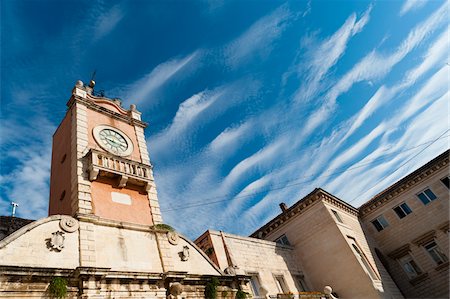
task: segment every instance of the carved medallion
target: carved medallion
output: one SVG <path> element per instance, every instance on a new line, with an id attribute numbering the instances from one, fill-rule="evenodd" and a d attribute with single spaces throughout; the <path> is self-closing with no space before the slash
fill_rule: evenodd
<path id="1" fill-rule="evenodd" d="M 60 252 L 64 247 L 65 236 L 64 235 L 65 233 L 61 231 L 57 231 L 57 232 L 52 233 L 52 237 L 48 240 L 48 246 L 53 250 Z"/>
<path id="2" fill-rule="evenodd" d="M 169 243 L 173 245 L 177 245 L 179 241 L 179 237 L 177 233 L 175 232 L 169 231 L 168 233 L 167 231 L 167 236 Z"/>
<path id="3" fill-rule="evenodd" d="M 70 233 L 77 231 L 75 230 L 78 230 L 79 224 L 77 220 L 71 217 L 63 217 L 60 221 L 59 225 L 63 231 Z"/>

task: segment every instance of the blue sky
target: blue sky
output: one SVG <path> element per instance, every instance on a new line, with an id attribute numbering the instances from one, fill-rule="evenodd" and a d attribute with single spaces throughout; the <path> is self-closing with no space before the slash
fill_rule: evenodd
<path id="1" fill-rule="evenodd" d="M 96 69 L 97 90 L 105 90 L 106 96 L 122 98 L 125 108 L 134 102 L 149 125 L 146 134 L 164 220 L 193 239 L 208 228 L 247 235 L 279 213 L 279 202 L 292 204 L 317 187 L 321 187 L 357 207 L 394 182 L 449 148 L 449 48 L 448 3 L 444 1 L 197 1 L 21 1 L 3 0 L 1 4 L 1 99 L 0 122 L 1 166 L 0 211 L 2 215 L 9 214 L 11 200 L 19 203 L 18 216 L 35 219 L 47 216 L 47 208 L 52 135 L 65 113 L 65 104 L 77 79 L 88 82 L 92 73 Z"/>

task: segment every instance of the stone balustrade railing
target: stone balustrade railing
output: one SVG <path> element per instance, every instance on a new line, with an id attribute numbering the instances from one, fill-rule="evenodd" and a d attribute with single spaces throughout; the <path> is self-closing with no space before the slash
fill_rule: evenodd
<path id="1" fill-rule="evenodd" d="M 133 161 L 107 153 L 94 150 L 90 150 L 88 154 L 89 164 L 89 179 L 92 181 L 96 180 L 100 173 L 103 172 L 113 174 L 119 176 L 119 187 L 125 187 L 128 181 L 131 180 L 138 183 L 138 185 L 144 185 L 146 191 L 149 191 L 151 181 L 153 181 L 152 166 L 150 166 Z"/>

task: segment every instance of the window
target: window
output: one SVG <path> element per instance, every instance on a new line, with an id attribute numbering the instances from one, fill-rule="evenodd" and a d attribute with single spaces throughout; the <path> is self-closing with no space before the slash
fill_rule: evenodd
<path id="1" fill-rule="evenodd" d="M 60 196 L 59 200 L 62 201 L 65 197 L 66 193 L 65 189 Z"/>
<path id="2" fill-rule="evenodd" d="M 304 292 L 308 291 L 308 288 L 303 275 L 298 275 L 300 276 L 296 276 L 296 279 L 298 283 L 298 288 L 300 292 Z"/>
<path id="3" fill-rule="evenodd" d="M 400 219 L 403 218 L 412 212 L 408 205 L 405 203 L 403 203 L 398 206 L 392 209 L 396 212 L 396 213 Z"/>
<path id="4" fill-rule="evenodd" d="M 279 276 L 275 276 L 275 280 L 279 293 L 288 293 L 288 290 L 285 283 L 284 277 L 281 275 Z"/>
<path id="5" fill-rule="evenodd" d="M 250 284 L 253 295 L 253 298 L 259 298 L 260 294 L 260 283 L 259 278 L 257 273 L 249 273 L 247 274 L 251 276 L 250 280 Z"/>
<path id="6" fill-rule="evenodd" d="M 398 259 L 398 261 L 407 275 L 410 279 L 414 278 L 417 276 L 422 273 L 422 272 L 415 262 L 409 254 L 406 254 L 406 255 Z"/>
<path id="7" fill-rule="evenodd" d="M 434 240 L 425 244 L 424 243 L 424 247 L 427 251 L 431 257 L 436 263 L 438 265 L 440 265 L 448 261 L 448 259 L 438 246 Z"/>
<path id="8" fill-rule="evenodd" d="M 450 189 L 450 185 L 449 176 L 442 178 L 441 181 L 448 189 Z"/>
<path id="9" fill-rule="evenodd" d="M 343 222 L 340 216 L 337 211 L 333 210 L 331 210 L 333 213 L 338 222 L 343 223 Z"/>
<path id="10" fill-rule="evenodd" d="M 381 231 L 386 228 L 389 224 L 386 220 L 383 215 L 378 216 L 376 219 L 372 221 L 373 224 L 377 230 L 377 231 Z"/>
<path id="11" fill-rule="evenodd" d="M 422 193 L 417 194 L 418 197 L 425 205 L 434 200 L 437 198 L 435 194 L 431 191 L 432 190 L 428 188 L 421 192 Z"/>
<path id="12" fill-rule="evenodd" d="M 291 246 L 291 245 L 287 237 L 283 233 L 283 235 L 276 239 L 275 242 L 281 245 L 287 245 Z"/>
<path id="13" fill-rule="evenodd" d="M 378 280 L 378 278 L 370 264 L 363 252 L 361 251 L 355 242 L 356 241 L 352 238 L 350 238 L 351 240 L 351 244 L 354 251 L 360 262 L 364 267 L 367 273 L 368 273 L 372 280 Z"/>

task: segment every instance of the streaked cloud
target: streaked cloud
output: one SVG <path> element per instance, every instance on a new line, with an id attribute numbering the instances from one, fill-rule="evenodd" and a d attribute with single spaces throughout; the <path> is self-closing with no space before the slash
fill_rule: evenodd
<path id="1" fill-rule="evenodd" d="M 147 105 L 156 103 L 158 99 L 152 97 L 156 91 L 175 75 L 181 71 L 189 64 L 193 62 L 199 55 L 199 52 L 195 52 L 182 58 L 174 58 L 158 65 L 151 71 L 135 82 L 124 88 L 126 93 L 125 97 L 130 103 Z"/>
<path id="2" fill-rule="evenodd" d="M 296 67 L 298 68 L 297 72 L 298 76 L 305 77 L 300 87 L 294 94 L 294 100 L 298 102 L 310 101 L 313 97 L 317 96 L 318 91 L 322 88 L 321 83 L 329 71 L 337 62 L 341 58 L 344 53 L 350 38 L 362 30 L 369 20 L 372 7 L 370 6 L 358 21 L 355 13 L 349 16 L 342 26 L 332 35 L 329 38 L 325 39 L 317 45 L 315 43 L 307 49 L 307 53 Z"/>
<path id="3" fill-rule="evenodd" d="M 243 33 L 229 44 L 225 49 L 225 54 L 228 64 L 235 67 L 249 59 L 253 59 L 257 56 L 267 56 L 271 51 L 273 45 L 272 44 L 283 32 L 289 24 L 289 20 L 293 17 L 293 13 L 289 10 L 287 5 L 282 5 L 271 13 L 258 20 Z"/>
<path id="4" fill-rule="evenodd" d="M 122 7 L 118 3 L 106 12 L 100 15 L 96 20 L 95 26 L 94 27 L 93 38 L 94 42 L 99 40 L 110 33 L 118 25 L 125 15 Z"/>
<path id="5" fill-rule="evenodd" d="M 420 8 L 426 4 L 427 2 L 427 0 L 406 0 L 403 5 L 400 12 L 400 16 L 402 16 L 409 12 Z"/>

